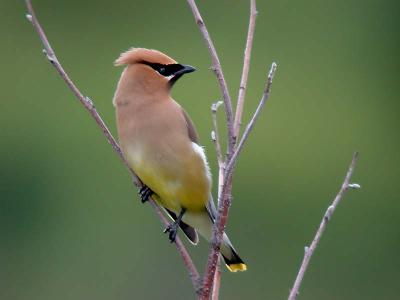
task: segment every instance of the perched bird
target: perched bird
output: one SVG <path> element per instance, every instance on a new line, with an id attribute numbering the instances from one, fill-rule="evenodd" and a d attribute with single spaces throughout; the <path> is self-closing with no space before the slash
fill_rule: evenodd
<path id="1" fill-rule="evenodd" d="M 198 143 L 198 135 L 191 120 L 183 108 L 170 97 L 171 88 L 182 75 L 195 71 L 193 67 L 180 64 L 168 56 L 158 51 L 142 48 L 134 48 L 121 54 L 115 62 L 117 66 L 126 65 L 119 80 L 113 101 L 116 110 L 117 124 L 120 143 L 123 153 L 130 166 L 145 185 L 140 191 L 142 202 L 146 202 L 151 195 L 165 210 L 174 221 L 166 229 L 172 242 L 174 241 L 179 227 L 193 244 L 198 244 L 197 230 L 206 240 L 210 241 L 212 233 L 212 226 L 217 213 L 211 194 L 211 176 L 204 150 Z M 221 253 L 229 270 L 233 272 L 246 270 L 246 266 L 233 247 L 228 237 L 224 234 L 221 246 Z"/>

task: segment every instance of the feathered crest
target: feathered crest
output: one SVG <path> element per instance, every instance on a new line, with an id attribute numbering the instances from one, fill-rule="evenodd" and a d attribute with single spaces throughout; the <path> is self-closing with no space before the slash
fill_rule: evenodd
<path id="1" fill-rule="evenodd" d="M 159 51 L 151 49 L 141 48 L 132 48 L 127 51 L 122 53 L 118 59 L 114 63 L 115 66 L 127 65 L 132 64 L 146 62 L 150 63 L 169 64 L 175 64 L 176 61 Z"/>

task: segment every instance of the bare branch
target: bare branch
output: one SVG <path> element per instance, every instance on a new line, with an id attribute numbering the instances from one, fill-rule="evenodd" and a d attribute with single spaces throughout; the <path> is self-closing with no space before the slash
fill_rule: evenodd
<path id="1" fill-rule="evenodd" d="M 304 257 L 295 281 L 290 293 L 288 300 L 295 300 L 299 293 L 299 289 L 308 266 L 311 258 L 322 236 L 331 217 L 339 203 L 348 189 L 356 187 L 356 189 L 361 186 L 357 184 L 349 184 L 350 180 L 356 164 L 358 156 L 358 152 L 355 152 L 341 188 L 332 203 L 328 208 L 323 217 L 319 227 L 313 240 L 310 246 L 305 248 L 305 252 Z"/>
<path id="2" fill-rule="evenodd" d="M 272 84 L 274 76 L 276 71 L 277 65 L 276 63 L 272 63 L 270 70 L 268 74 L 266 85 L 263 95 L 255 112 L 252 118 L 248 124 L 244 133 L 228 164 L 227 164 L 225 172 L 230 173 L 232 172 L 238 157 L 250 133 L 253 128 L 256 121 L 261 111 L 269 97 Z"/>
<path id="3" fill-rule="evenodd" d="M 215 48 L 207 29 L 194 0 L 187 0 L 190 7 L 194 16 L 196 22 L 201 32 L 209 50 L 212 61 L 212 68 L 217 78 L 222 94 L 224 103 L 227 122 L 228 138 L 228 157 L 231 157 L 235 143 L 234 137 L 233 122 L 233 115 L 231 99 L 223 72 L 221 66 L 218 55 Z"/>
<path id="4" fill-rule="evenodd" d="M 219 107 L 223 102 L 222 101 L 218 101 L 218 102 L 212 104 L 211 109 L 212 116 L 213 130 L 211 133 L 212 140 L 215 146 L 215 148 L 217 156 L 217 160 L 219 169 L 218 182 L 218 201 L 219 201 L 223 183 L 224 183 L 225 163 L 224 157 L 223 157 L 221 149 L 219 137 L 219 133 L 217 121 L 217 111 Z"/>
<path id="5" fill-rule="evenodd" d="M 178 236 L 176 236 L 175 243 L 176 247 L 182 258 L 187 269 L 188 269 L 189 275 L 192 281 L 192 283 L 196 293 L 198 296 L 201 292 L 201 281 L 200 276 L 186 248 L 183 244 L 181 240 Z M 165 226 L 169 226 L 169 222 L 165 216 L 161 211 L 157 203 L 152 199 L 151 199 L 150 203 L 160 218 L 162 222 Z"/>
<path id="6" fill-rule="evenodd" d="M 221 260 L 219 259 L 217 263 L 217 265 L 214 277 L 212 293 L 211 299 L 214 300 L 218 300 L 219 298 L 219 294 L 221 282 Z"/>
<path id="7" fill-rule="evenodd" d="M 225 180 L 219 193 L 218 206 L 218 212 L 216 220 L 213 227 L 210 249 L 207 262 L 206 270 L 204 274 L 202 294 L 200 299 L 204 300 L 208 300 L 210 295 L 213 284 L 214 276 L 218 263 L 218 259 L 220 251 L 220 247 L 224 230 L 226 225 L 230 206 L 231 202 L 232 182 L 232 176 L 228 176 L 230 177 L 225 177 Z M 224 176 L 230 175 L 226 171 Z"/>
<path id="8" fill-rule="evenodd" d="M 234 130 L 235 140 L 236 142 L 239 135 L 243 110 L 248 78 L 249 70 L 250 66 L 251 52 L 253 44 L 254 33 L 255 29 L 257 13 L 256 6 L 256 0 L 250 0 L 250 14 L 248 31 L 246 45 L 244 55 L 243 67 L 241 79 L 238 96 L 236 109 L 236 113 L 234 123 Z"/>
<path id="9" fill-rule="evenodd" d="M 26 0 L 26 4 L 28 11 L 27 18 L 37 32 L 44 47 L 43 51 L 47 58 L 54 67 L 76 97 L 89 112 L 94 119 L 113 148 L 129 171 L 132 177 L 132 180 L 136 187 L 141 188 L 142 184 L 140 180 L 127 163 L 119 146 L 104 122 L 98 113 L 91 99 L 83 95 L 69 77 L 58 60 L 38 20 L 37 19 L 30 0 Z M 176 237 L 175 245 L 178 251 L 181 255 L 185 265 L 188 270 L 191 279 L 196 292 L 200 291 L 199 287 L 200 277 L 196 268 L 188 253 L 179 237 Z M 159 207 L 153 199 L 149 199 L 150 203 L 155 210 L 164 225 L 169 225 L 168 221 L 162 213 Z"/>
<path id="10" fill-rule="evenodd" d="M 202 292 L 199 298 L 202 299 L 209 299 L 213 283 L 215 271 L 218 263 L 218 258 L 222 236 L 226 222 L 231 198 L 231 189 L 232 181 L 226 181 L 229 183 L 222 185 L 222 189 L 219 189 L 218 206 L 218 212 L 217 219 L 213 227 L 211 246 L 203 281 Z M 223 97 L 225 109 L 227 124 L 228 137 L 227 158 L 230 159 L 236 142 L 234 137 L 233 124 L 233 113 L 231 100 L 228 89 L 217 53 L 201 15 L 194 0 L 187 0 L 194 16 L 196 22 L 201 32 L 209 50 L 213 64 L 212 68 L 217 78 Z M 220 176 L 219 181 L 220 183 L 224 182 L 224 176 Z M 224 175 L 221 167 L 219 170 L 220 175 Z"/>
<path id="11" fill-rule="evenodd" d="M 222 190 L 223 182 L 224 182 L 225 162 L 221 150 L 219 138 L 218 128 L 217 121 L 217 111 L 219 106 L 224 103 L 221 101 L 212 104 L 211 109 L 213 126 L 212 137 L 215 147 L 219 169 L 218 184 L 218 196 Z M 221 269 L 220 260 L 218 260 L 216 271 L 214 276 L 212 293 L 211 300 L 218 300 L 221 281 Z M 217 197 L 220 199 L 220 196 Z"/>
<path id="12" fill-rule="evenodd" d="M 217 156 L 217 160 L 219 168 L 221 168 L 222 164 L 224 163 L 224 159 L 222 154 L 220 142 L 219 137 L 219 133 L 217 121 L 217 113 L 219 106 L 224 103 L 221 101 L 217 101 L 211 105 L 212 122 L 213 126 L 213 130 L 211 133 L 211 137 L 214 144 Z"/>
<path id="13" fill-rule="evenodd" d="M 26 4 L 28 9 L 28 13 L 26 16 L 37 32 L 41 41 L 42 41 L 44 48 L 43 52 L 49 61 L 56 69 L 59 74 L 73 93 L 78 99 L 81 103 L 89 112 L 102 130 L 110 144 L 117 153 L 127 167 L 128 167 L 127 162 L 124 160 L 123 155 L 117 143 L 113 137 L 105 124 L 98 114 L 94 106 L 92 101 L 87 97 L 82 94 L 68 76 L 58 60 L 44 32 L 37 19 L 32 7 L 31 1 L 26 0 Z M 139 182 L 137 178 L 135 178 L 135 182 Z"/>

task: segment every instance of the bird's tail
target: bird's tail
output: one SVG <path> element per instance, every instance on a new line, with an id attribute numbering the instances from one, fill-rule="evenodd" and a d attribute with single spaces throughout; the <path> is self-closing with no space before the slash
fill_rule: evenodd
<path id="1" fill-rule="evenodd" d="M 194 213 L 187 211 L 183 217 L 183 221 L 196 229 L 207 241 L 211 241 L 213 221 L 214 212 L 211 213 L 206 211 L 202 213 Z M 220 248 L 222 256 L 228 269 L 232 272 L 243 271 L 247 270 L 247 266 L 239 256 L 234 248 L 227 235 L 224 233 Z"/>
<path id="2" fill-rule="evenodd" d="M 246 264 L 243 261 L 239 256 L 234 248 L 231 243 L 227 235 L 224 232 L 223 240 L 221 244 L 221 254 L 229 271 L 234 272 L 241 271 L 245 271 L 247 268 Z"/>

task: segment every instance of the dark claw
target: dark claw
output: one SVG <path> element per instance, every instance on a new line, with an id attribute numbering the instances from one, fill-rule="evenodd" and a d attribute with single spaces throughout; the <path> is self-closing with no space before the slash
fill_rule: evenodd
<path id="1" fill-rule="evenodd" d="M 179 215 L 174 222 L 170 224 L 165 228 L 164 233 L 169 233 L 169 239 L 171 243 L 175 242 L 178 230 L 183 216 L 186 210 L 187 209 L 183 208 L 182 209 Z"/>
<path id="2" fill-rule="evenodd" d="M 178 230 L 179 224 L 178 222 L 173 222 L 175 223 L 172 223 L 165 228 L 164 233 L 169 233 L 169 239 L 171 243 L 175 242 Z"/>
<path id="3" fill-rule="evenodd" d="M 140 199 L 141 197 L 141 202 L 144 203 L 148 201 L 150 196 L 152 196 L 154 193 L 150 188 L 145 185 L 143 185 L 141 189 L 139 191 Z"/>

